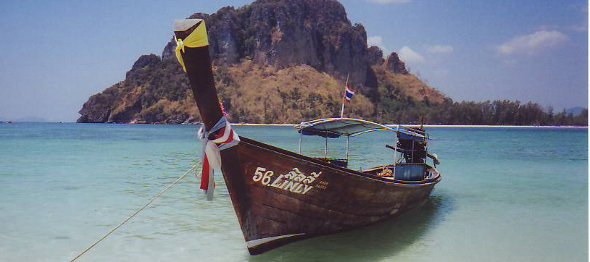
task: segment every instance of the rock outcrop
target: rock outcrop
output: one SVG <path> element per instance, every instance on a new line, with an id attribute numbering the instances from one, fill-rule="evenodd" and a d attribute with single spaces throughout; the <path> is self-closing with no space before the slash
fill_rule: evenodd
<path id="1" fill-rule="evenodd" d="M 381 65 L 384 63 L 383 52 L 379 47 L 375 46 L 372 46 L 368 48 L 368 63 L 371 65 Z"/>
<path id="2" fill-rule="evenodd" d="M 405 63 L 401 60 L 396 52 L 392 52 L 388 57 L 387 59 L 386 68 L 390 71 L 394 73 L 401 74 L 409 74 L 405 66 Z"/>

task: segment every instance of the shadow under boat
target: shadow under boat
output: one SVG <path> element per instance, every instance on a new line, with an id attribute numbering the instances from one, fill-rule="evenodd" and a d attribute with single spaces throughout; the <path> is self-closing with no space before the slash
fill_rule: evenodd
<path id="1" fill-rule="evenodd" d="M 331 235 L 327 235 L 298 242 L 265 253 L 257 256 L 248 256 L 248 261 L 256 262 L 269 261 L 303 261 L 307 258 L 316 261 L 328 261 L 332 260 L 343 261 L 375 261 L 385 258 L 392 257 L 418 242 L 433 229 L 437 227 L 454 208 L 453 200 L 449 197 L 444 195 L 432 195 L 422 206 L 402 214 L 396 219 L 390 219 L 364 227 Z"/>

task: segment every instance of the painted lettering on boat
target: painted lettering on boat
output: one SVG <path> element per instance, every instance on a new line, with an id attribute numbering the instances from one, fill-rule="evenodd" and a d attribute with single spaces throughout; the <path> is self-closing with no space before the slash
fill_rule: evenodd
<path id="1" fill-rule="evenodd" d="M 262 184 L 264 186 L 268 186 L 287 191 L 298 194 L 305 194 L 314 188 L 313 183 L 318 179 L 322 172 L 313 172 L 307 176 L 301 172 L 298 168 L 294 168 L 286 174 L 280 174 L 275 177 L 274 171 L 265 169 L 264 167 L 257 167 L 252 178 L 254 182 Z M 324 185 L 322 189 L 326 189 Z"/>
<path id="2" fill-rule="evenodd" d="M 319 181 L 317 185 L 315 185 L 316 188 L 321 189 L 326 189 L 329 183 L 327 182 L 329 181 Z"/>

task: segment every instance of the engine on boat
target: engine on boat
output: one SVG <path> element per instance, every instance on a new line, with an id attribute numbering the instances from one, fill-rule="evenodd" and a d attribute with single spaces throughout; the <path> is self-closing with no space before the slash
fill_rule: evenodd
<path id="1" fill-rule="evenodd" d="M 406 163 L 426 163 L 427 151 L 427 140 L 423 137 L 411 136 L 407 134 L 401 132 L 397 134 L 398 139 L 397 146 L 397 151 L 401 152 Z M 426 135 L 424 129 L 420 128 L 413 128 L 409 130 L 422 135 Z"/>

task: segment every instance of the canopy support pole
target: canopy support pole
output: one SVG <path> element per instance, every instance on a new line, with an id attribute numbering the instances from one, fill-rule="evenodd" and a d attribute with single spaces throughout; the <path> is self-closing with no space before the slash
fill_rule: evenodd
<path id="1" fill-rule="evenodd" d="M 393 158 L 394 174 L 395 172 L 395 167 L 397 164 L 397 146 L 399 142 L 399 139 L 398 141 L 396 137 L 395 146 L 394 148 L 393 146 Z"/>
<path id="2" fill-rule="evenodd" d="M 302 139 L 303 135 L 304 134 L 300 133 L 299 142 L 298 153 L 301 154 L 302 144 Z"/>
<path id="3" fill-rule="evenodd" d="M 346 160 L 348 163 L 349 155 L 349 140 L 350 136 L 347 136 L 346 149 Z"/>
<path id="4" fill-rule="evenodd" d="M 414 159 L 415 146 L 415 142 L 413 138 L 412 141 L 412 149 L 411 160 L 413 164 L 415 162 Z"/>
<path id="5" fill-rule="evenodd" d="M 328 139 L 327 132 L 326 130 L 325 143 L 325 157 L 327 160 L 328 148 Z"/>

